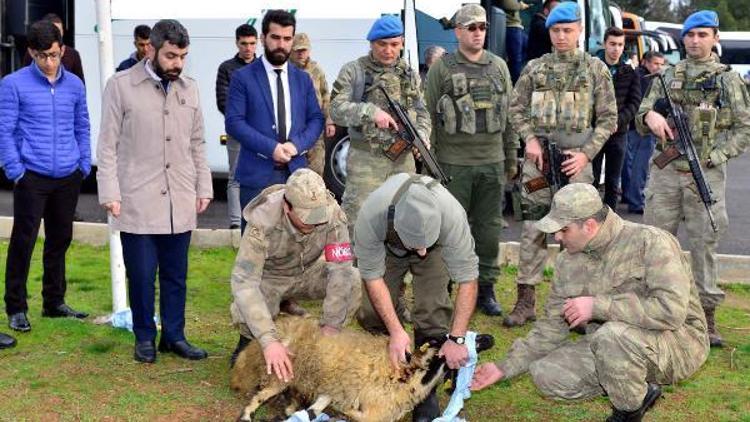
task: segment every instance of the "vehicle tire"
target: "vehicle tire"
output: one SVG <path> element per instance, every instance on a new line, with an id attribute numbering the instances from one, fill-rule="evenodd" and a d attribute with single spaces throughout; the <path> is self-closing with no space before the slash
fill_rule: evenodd
<path id="1" fill-rule="evenodd" d="M 326 140 L 326 157 L 324 169 L 324 180 L 328 189 L 332 192 L 340 203 L 342 198 L 346 181 L 346 159 L 348 155 L 349 147 L 349 135 L 344 132 L 344 136 L 335 138 L 330 140 Z"/>

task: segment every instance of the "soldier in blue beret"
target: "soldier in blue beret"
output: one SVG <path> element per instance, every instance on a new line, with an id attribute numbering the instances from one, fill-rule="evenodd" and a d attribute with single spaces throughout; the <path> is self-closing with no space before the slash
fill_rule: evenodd
<path id="1" fill-rule="evenodd" d="M 695 182 L 691 179 L 687 159 L 680 157 L 661 167 L 651 164 L 643 222 L 676 233 L 683 219 L 690 243 L 686 244 L 691 253 L 692 269 L 706 319 L 711 347 L 720 347 L 723 341 L 715 323 L 715 311 L 724 298 L 724 293 L 718 286 L 717 248 L 721 235 L 726 231 L 728 224 L 725 193 L 727 161 L 742 154 L 750 142 L 750 97 L 740 75 L 721 62 L 712 49 L 719 43 L 719 21 L 716 12 L 705 10 L 691 14 L 685 21 L 681 34 L 688 57 L 665 71 L 664 78 L 672 99 L 682 107 L 688 117 L 688 124 L 704 173 L 704 177 L 712 192 L 715 203 L 712 208 L 718 230 L 714 231 L 708 224 L 707 212 L 697 193 Z M 674 147 L 675 131 L 656 106 L 665 96 L 661 84 L 655 82 L 641 104 L 636 120 L 637 130 L 644 135 L 653 134 L 657 139 L 656 150 L 668 154 Z M 653 163 L 662 161 L 655 158 Z"/>
<path id="2" fill-rule="evenodd" d="M 402 22 L 398 17 L 391 15 L 385 15 L 375 21 L 367 36 L 367 40 L 372 42 L 373 41 L 381 39 L 397 37 L 404 34 L 404 30 Z"/>
<path id="3" fill-rule="evenodd" d="M 560 23 L 569 23 L 581 21 L 581 14 L 577 2 L 564 2 L 561 3 L 551 11 L 546 21 L 545 25 L 547 29 L 551 28 L 554 25 Z"/>

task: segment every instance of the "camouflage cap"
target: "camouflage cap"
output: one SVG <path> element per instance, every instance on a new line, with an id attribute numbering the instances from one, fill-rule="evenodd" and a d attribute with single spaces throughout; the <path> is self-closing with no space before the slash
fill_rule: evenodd
<path id="1" fill-rule="evenodd" d="M 478 4 L 467 4 L 460 8 L 454 17 L 456 26 L 464 26 L 469 25 L 473 23 L 486 23 L 487 19 L 486 12 L 484 8 Z"/>
<path id="2" fill-rule="evenodd" d="M 440 233 L 441 221 L 441 214 L 433 193 L 428 187 L 422 184 L 413 183 L 395 205 L 394 222 L 394 228 L 402 242 L 408 248 L 413 249 L 429 247 L 436 243 Z"/>
<path id="3" fill-rule="evenodd" d="M 297 33 L 294 37 L 292 46 L 292 50 L 295 51 L 305 49 L 310 49 L 311 47 L 310 39 L 306 33 Z"/>
<path id="4" fill-rule="evenodd" d="M 540 220 L 535 223 L 535 227 L 539 230 L 546 233 L 555 233 L 572 222 L 590 217 L 597 213 L 603 206 L 599 193 L 591 184 L 581 183 L 573 183 L 562 188 L 554 195 L 550 212 Z"/>
<path id="5" fill-rule="evenodd" d="M 285 191 L 285 198 L 291 205 L 294 213 L 306 224 L 313 225 L 325 223 L 330 220 L 333 210 L 331 199 L 326 188 L 323 180 L 318 174 L 311 170 L 306 168 L 302 168 L 294 172 L 287 180 Z"/>

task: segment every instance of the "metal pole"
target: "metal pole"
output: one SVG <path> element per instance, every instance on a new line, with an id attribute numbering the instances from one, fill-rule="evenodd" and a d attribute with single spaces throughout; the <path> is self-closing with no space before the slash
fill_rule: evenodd
<path id="1" fill-rule="evenodd" d="M 111 20 L 111 0 L 96 0 L 97 27 L 101 92 L 104 92 L 107 80 L 114 74 L 113 44 Z M 112 292 L 113 314 L 127 309 L 126 277 L 119 231 L 113 230 L 112 217 L 108 216 L 110 255 L 110 265 Z"/>

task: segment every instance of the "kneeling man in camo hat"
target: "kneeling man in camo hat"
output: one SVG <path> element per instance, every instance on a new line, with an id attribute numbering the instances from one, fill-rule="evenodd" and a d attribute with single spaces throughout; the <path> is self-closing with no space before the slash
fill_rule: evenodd
<path id="1" fill-rule="evenodd" d="M 232 356 L 232 363 L 254 337 L 260 341 L 266 362 L 280 380 L 290 380 L 293 376 L 293 368 L 286 346 L 280 342 L 273 320 L 278 314 L 281 301 L 285 299 L 323 299 L 321 330 L 326 335 L 335 335 L 359 306 L 361 291 L 359 274 L 352 264 L 353 257 L 350 245 L 346 217 L 318 174 L 305 168 L 294 171 L 285 184 L 274 185 L 265 189 L 244 208 L 243 216 L 247 222 L 231 278 L 231 284 L 234 301 L 231 306 L 232 320 L 240 329 L 240 340 Z"/>
<path id="2" fill-rule="evenodd" d="M 602 202 L 596 189 L 589 184 L 575 183 L 560 189 L 553 198 L 550 212 L 534 225 L 544 233 L 553 233 L 564 248 L 555 261 L 555 276 L 544 314 L 525 338 L 516 340 L 505 358 L 496 363 L 486 363 L 477 368 L 471 389 L 480 390 L 502 379 L 508 379 L 529 371 L 534 383 L 545 396 L 557 399 L 581 399 L 607 394 L 614 410 L 608 421 L 639 421 L 661 395 L 660 384 L 673 384 L 694 374 L 706 360 L 709 350 L 706 322 L 688 261 L 684 256 L 675 237 L 662 229 L 625 221 Z M 570 330 L 581 326 L 586 334 L 573 343 L 569 337 Z"/>

